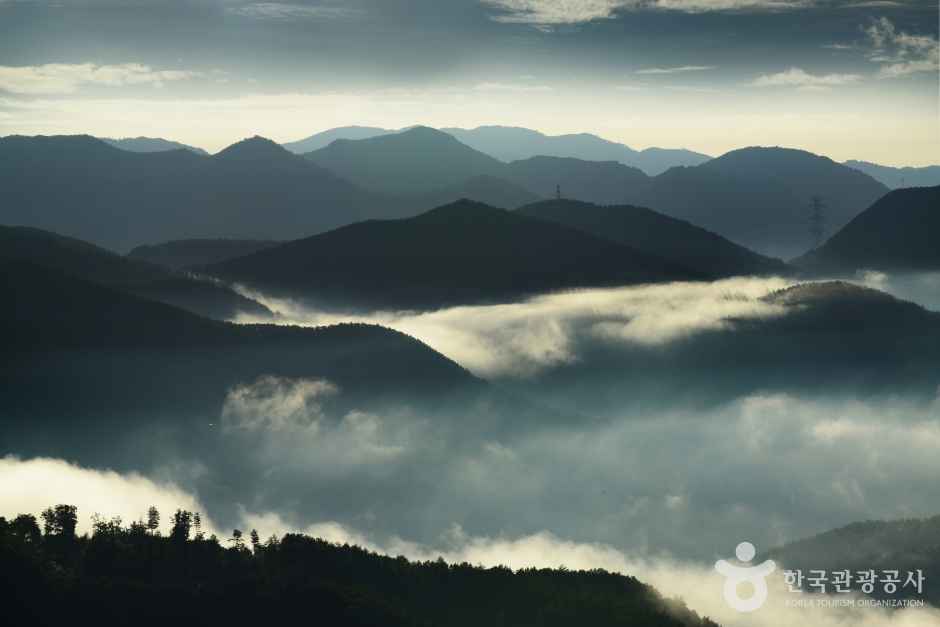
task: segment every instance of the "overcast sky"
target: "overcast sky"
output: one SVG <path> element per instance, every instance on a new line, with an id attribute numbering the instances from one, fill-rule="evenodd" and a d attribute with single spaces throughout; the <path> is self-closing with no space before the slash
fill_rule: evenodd
<path id="1" fill-rule="evenodd" d="M 936 0 L 302 0 L 291 2 L 250 2 L 235 0 L 0 0 L 0 134 L 87 133 L 110 136 L 163 136 L 216 150 L 244 136 L 260 134 L 279 141 L 294 140 L 333 126 L 356 124 L 398 127 L 419 123 L 435 126 L 519 125 L 553 133 L 590 131 L 635 147 L 686 147 L 715 155 L 743 145 L 784 145 L 808 149 L 840 160 L 856 158 L 901 166 L 940 162 L 940 127 L 938 103 L 938 8 Z"/>

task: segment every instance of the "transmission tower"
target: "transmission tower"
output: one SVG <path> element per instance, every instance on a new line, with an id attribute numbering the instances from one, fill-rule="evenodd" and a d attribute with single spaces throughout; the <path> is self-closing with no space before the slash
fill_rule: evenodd
<path id="1" fill-rule="evenodd" d="M 561 200 L 562 196 L 561 190 L 560 185 L 556 185 L 556 189 L 555 194 L 556 200 Z"/>
<path id="2" fill-rule="evenodd" d="M 814 249 L 820 247 L 824 241 L 826 223 L 825 206 L 820 196 L 814 196 L 811 198 L 810 229 L 810 234 L 814 244 Z"/>

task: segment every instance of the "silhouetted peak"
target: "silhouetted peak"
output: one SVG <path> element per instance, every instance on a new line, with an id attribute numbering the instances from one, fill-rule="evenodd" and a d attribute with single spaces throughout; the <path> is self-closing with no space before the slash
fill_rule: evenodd
<path id="1" fill-rule="evenodd" d="M 232 144 L 215 155 L 218 158 L 227 160 L 250 161 L 276 159 L 282 159 L 293 155 L 281 146 L 269 139 L 257 135 Z"/>
<path id="2" fill-rule="evenodd" d="M 462 198 L 453 202 L 430 210 L 412 219 L 422 222 L 465 220 L 469 218 L 498 216 L 509 215 L 509 212 L 466 198 Z"/>

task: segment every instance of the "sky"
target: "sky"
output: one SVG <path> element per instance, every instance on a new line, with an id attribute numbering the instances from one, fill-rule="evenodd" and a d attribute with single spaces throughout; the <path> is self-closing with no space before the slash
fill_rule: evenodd
<path id="1" fill-rule="evenodd" d="M 337 0 L 254 2 L 241 0 L 0 0 L 0 135 L 88 133 L 101 136 L 161 136 L 214 150 L 256 133 L 280 141 L 292 141 L 331 127 L 355 124 L 398 128 L 418 123 L 438 127 L 496 124 L 523 126 L 549 133 L 591 132 L 633 147 L 683 147 L 714 155 L 747 145 L 778 145 L 807 149 L 839 160 L 860 159 L 891 165 L 923 165 L 940 162 L 940 66 L 938 59 L 938 6 L 935 0 Z"/>

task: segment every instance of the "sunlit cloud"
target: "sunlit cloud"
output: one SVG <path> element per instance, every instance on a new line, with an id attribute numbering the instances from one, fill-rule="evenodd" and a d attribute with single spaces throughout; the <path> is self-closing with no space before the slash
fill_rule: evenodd
<path id="1" fill-rule="evenodd" d="M 456 307 L 425 313 L 378 312 L 371 314 L 340 314 L 309 309 L 298 303 L 270 297 L 244 286 L 235 286 L 237 290 L 280 314 L 280 323 L 314 326 L 345 321 L 369 322 L 397 329 L 416 337 L 477 374 L 491 377 L 532 375 L 544 369 L 578 360 L 577 344 L 588 337 L 642 345 L 662 344 L 703 331 L 726 328 L 731 320 L 781 315 L 784 310 L 759 299 L 765 295 L 792 283 L 783 279 L 754 279 L 744 278 L 705 283 L 677 283 L 606 289 L 579 290 L 541 296 L 516 304 Z M 249 317 L 241 317 L 240 322 L 254 321 Z"/>
<path id="2" fill-rule="evenodd" d="M 687 66 L 683 66 L 660 68 L 649 68 L 638 70 L 634 73 L 639 74 L 657 75 L 655 74 L 668 74 L 705 71 L 716 69 L 716 66 L 688 65 Z"/>
<path id="3" fill-rule="evenodd" d="M 23 95 L 37 95 L 70 94 L 85 86 L 119 87 L 137 85 L 148 85 L 159 87 L 168 82 L 194 78 L 200 74 L 196 72 L 179 70 L 156 70 L 146 65 L 131 63 L 112 65 L 97 65 L 90 63 L 75 64 L 57 63 L 32 66 L 0 66 L 0 91 Z"/>
<path id="4" fill-rule="evenodd" d="M 826 88 L 845 85 L 860 82 L 863 77 L 858 74 L 841 74 L 837 73 L 825 74 L 811 74 L 800 68 L 794 67 L 782 72 L 760 76 L 754 80 L 753 85 L 760 87 L 785 87 L 808 88 Z"/>
<path id="5" fill-rule="evenodd" d="M 881 65 L 878 74 L 878 78 L 894 78 L 922 72 L 930 72 L 935 74 L 940 71 L 940 43 L 937 38 L 926 35 L 914 35 L 898 30 L 888 18 L 881 17 L 864 30 L 872 49 L 868 59 Z"/>
<path id="6" fill-rule="evenodd" d="M 348 19 L 362 15 L 360 10 L 334 4 L 304 4 L 273 2 L 256 2 L 238 6 L 229 7 L 225 10 L 230 14 L 248 18 L 278 20 L 295 20 L 299 19 L 322 20 Z"/>

